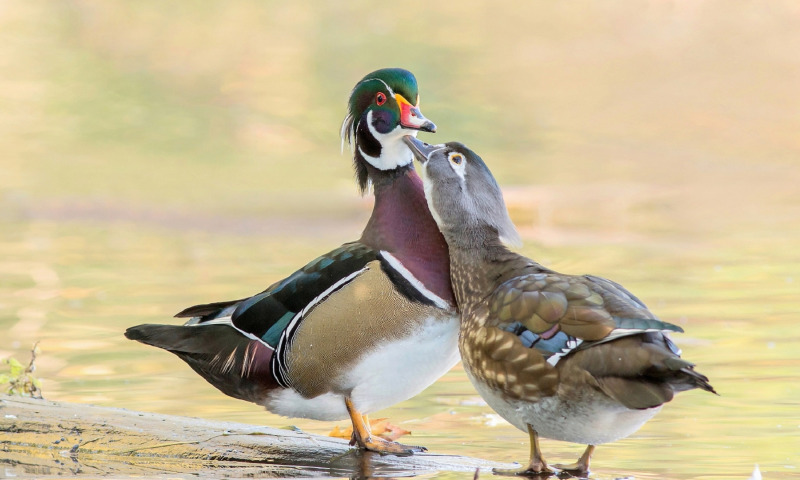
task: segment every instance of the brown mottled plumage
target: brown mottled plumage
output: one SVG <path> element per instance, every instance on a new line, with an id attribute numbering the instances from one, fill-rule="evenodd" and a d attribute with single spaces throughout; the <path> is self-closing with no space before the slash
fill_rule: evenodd
<path id="1" fill-rule="evenodd" d="M 452 286 L 462 317 L 459 347 L 467 374 L 483 397 L 500 415 L 523 431 L 528 431 L 531 439 L 531 462 L 520 470 L 503 472 L 530 475 L 553 473 L 539 452 L 538 436 L 589 445 L 577 463 L 559 468 L 585 474 L 596 444 L 609 442 L 632 434 L 679 391 L 697 388 L 714 392 L 706 377 L 694 371 L 694 365 L 680 358 L 680 352 L 667 335 L 668 331 L 683 331 L 677 326 L 661 321 L 637 298 L 615 282 L 590 275 L 575 276 L 558 273 L 507 249 L 500 240 L 517 238 L 496 182 L 481 158 L 461 144 L 427 145 L 415 139 L 406 139 L 423 166 L 426 196 L 430 208 L 450 248 Z"/>

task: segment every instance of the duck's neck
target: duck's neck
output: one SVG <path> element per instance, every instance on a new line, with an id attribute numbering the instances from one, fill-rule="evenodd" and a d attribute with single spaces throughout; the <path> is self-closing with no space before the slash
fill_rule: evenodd
<path id="1" fill-rule="evenodd" d="M 477 243 L 452 242 L 450 246 L 450 262 L 452 285 L 457 304 L 462 311 L 472 305 L 480 304 L 501 284 L 517 275 L 524 269 L 531 267 L 535 268 L 539 265 L 509 250 L 496 237 Z"/>
<path id="2" fill-rule="evenodd" d="M 375 249 L 387 252 L 395 258 L 418 280 L 429 290 L 452 305 L 456 305 L 450 283 L 450 269 L 448 247 L 428 209 L 421 180 L 414 170 L 413 164 L 390 171 L 377 171 L 369 167 L 371 180 L 374 188 L 375 202 L 372 214 L 362 234 L 361 241 Z"/>

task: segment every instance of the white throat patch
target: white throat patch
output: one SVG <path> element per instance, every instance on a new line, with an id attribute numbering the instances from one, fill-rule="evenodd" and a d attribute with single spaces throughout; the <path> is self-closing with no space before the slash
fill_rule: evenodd
<path id="1" fill-rule="evenodd" d="M 368 129 L 373 136 L 381 145 L 381 153 L 379 157 L 374 157 L 366 154 L 359 145 L 358 149 L 361 156 L 373 166 L 380 170 L 392 170 L 396 168 L 410 164 L 413 160 L 413 155 L 410 149 L 402 140 L 403 136 L 410 135 L 416 137 L 418 131 L 405 129 L 399 125 L 391 131 L 385 134 L 380 133 L 373 127 L 372 122 L 373 111 L 369 111 L 366 120 Z"/>

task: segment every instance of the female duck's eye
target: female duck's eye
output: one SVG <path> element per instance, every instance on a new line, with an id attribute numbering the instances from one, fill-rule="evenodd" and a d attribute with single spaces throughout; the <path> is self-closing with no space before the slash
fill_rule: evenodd
<path id="1" fill-rule="evenodd" d="M 378 92 L 376 96 L 376 104 L 379 106 L 383 105 L 386 101 L 386 99 L 387 99 L 385 94 L 381 92 Z"/>
<path id="2" fill-rule="evenodd" d="M 460 165 L 463 161 L 463 155 L 462 155 L 458 153 L 451 153 L 449 156 L 449 160 L 456 165 Z"/>

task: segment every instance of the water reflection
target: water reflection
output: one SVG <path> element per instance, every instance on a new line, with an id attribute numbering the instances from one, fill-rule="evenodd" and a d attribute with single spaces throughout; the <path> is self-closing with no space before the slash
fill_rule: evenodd
<path id="1" fill-rule="evenodd" d="M 278 426 L 291 425 L 324 434 L 335 425 L 276 417 L 255 406 L 224 397 L 169 354 L 125 341 L 121 334 L 130 324 L 162 323 L 181 308 L 209 299 L 236 298 L 256 292 L 333 246 L 356 237 L 369 211 L 369 199 L 357 199 L 347 158 L 338 155 L 337 129 L 352 80 L 381 65 L 400 64 L 418 73 L 427 113 L 441 128 L 432 141 L 463 139 L 482 152 L 506 190 L 509 206 L 526 242 L 522 253 L 564 272 L 590 272 L 616 279 L 632 289 L 661 317 L 686 328 L 675 340 L 719 389 L 718 399 L 691 392 L 674 400 L 635 436 L 600 448 L 593 462 L 596 478 L 747 478 L 756 462 L 767 479 L 792 478 L 800 467 L 800 333 L 797 329 L 800 220 L 797 67 L 800 63 L 800 13 L 793 1 L 731 6 L 720 2 L 643 2 L 516 5 L 513 10 L 473 1 L 458 10 L 446 3 L 412 3 L 401 9 L 365 3 L 261 5 L 241 0 L 204 8 L 82 1 L 51 5 L 17 1 L 0 13 L 0 60 L 9 67 L 0 80 L 0 305 L 0 356 L 24 357 L 34 340 L 42 340 L 38 371 L 46 398 Z M 526 436 L 493 416 L 457 368 L 418 397 L 383 412 L 431 450 L 508 461 L 526 456 Z M 554 461 L 575 459 L 581 447 L 543 440 Z M 408 38 L 406 24 L 425 32 L 424 41 Z"/>

